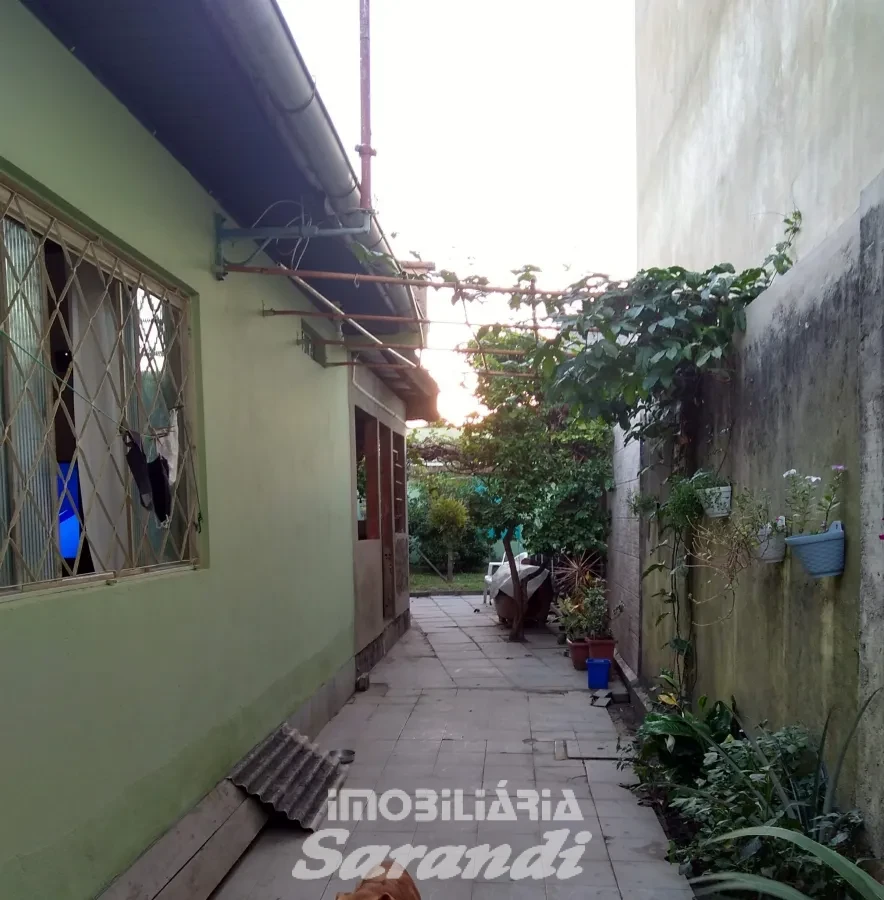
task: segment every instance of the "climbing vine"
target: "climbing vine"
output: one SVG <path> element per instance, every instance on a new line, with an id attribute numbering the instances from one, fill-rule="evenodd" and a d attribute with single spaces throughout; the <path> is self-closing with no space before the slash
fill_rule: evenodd
<path id="1" fill-rule="evenodd" d="M 698 272 L 678 266 L 645 269 L 628 280 L 614 280 L 602 275 L 587 275 L 563 291 L 546 293 L 536 288 L 538 269 L 529 265 L 513 272 L 516 282 L 508 298 L 511 309 L 527 310 L 535 329 L 528 340 L 521 342 L 525 356 L 498 360 L 493 368 L 525 377 L 534 377 L 546 403 L 566 410 L 568 416 L 620 426 L 628 439 L 648 439 L 658 446 L 671 442 L 674 448 L 666 490 L 675 504 L 697 469 L 698 417 L 702 383 L 705 378 L 728 379 L 729 356 L 736 336 L 746 328 L 746 307 L 793 265 L 792 247 L 801 227 L 801 214 L 797 210 L 783 219 L 784 235 L 760 266 L 738 271 L 726 262 Z M 668 562 L 654 562 L 650 570 L 667 569 L 669 583 L 657 593 L 674 614 L 675 626 L 671 646 L 680 661 L 683 683 L 692 659 L 693 615 L 688 615 L 686 628 L 679 614 L 682 592 L 692 604 L 690 548 L 696 543 L 697 559 L 711 558 L 715 533 L 696 527 L 697 518 L 670 518 L 661 529 L 660 549 L 668 550 Z M 482 300 L 488 279 L 473 277 L 464 281 L 451 272 L 432 273 L 453 287 L 452 302 L 466 306 L 466 298 Z M 513 326 L 483 326 L 475 332 L 475 350 L 487 372 L 491 363 L 483 354 L 487 343 L 499 341 Z M 736 571 L 745 555 L 741 550 L 731 555 L 730 569 Z M 530 415 L 530 403 L 520 409 Z"/>
<path id="2" fill-rule="evenodd" d="M 551 389 L 562 401 L 578 405 L 591 418 L 599 417 L 624 429 L 628 438 L 656 438 L 681 432 L 689 406 L 696 404 L 699 379 L 706 374 L 724 376 L 727 357 L 736 335 L 746 328 L 746 307 L 792 265 L 791 246 L 802 224 L 799 211 L 784 219 L 785 234 L 761 266 L 737 272 L 731 264 L 720 264 L 699 273 L 678 266 L 646 269 L 627 281 L 613 282 L 594 275 L 577 282 L 560 296 L 546 301 L 557 323 L 559 333 L 538 347 L 534 360 L 539 372 L 551 382 Z"/>

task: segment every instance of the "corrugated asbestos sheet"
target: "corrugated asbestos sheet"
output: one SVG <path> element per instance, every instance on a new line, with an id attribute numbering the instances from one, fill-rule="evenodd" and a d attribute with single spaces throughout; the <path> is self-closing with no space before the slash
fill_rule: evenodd
<path id="1" fill-rule="evenodd" d="M 232 782 L 288 818 L 309 830 L 315 830 L 324 815 L 329 791 L 340 787 L 346 777 L 346 768 L 331 755 L 324 752 L 291 726 L 284 724 L 247 754 L 235 767 L 228 777 Z"/>

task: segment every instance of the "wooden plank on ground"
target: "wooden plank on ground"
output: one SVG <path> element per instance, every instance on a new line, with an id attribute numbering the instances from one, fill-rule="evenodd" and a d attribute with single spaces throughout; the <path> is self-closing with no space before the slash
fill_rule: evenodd
<path id="1" fill-rule="evenodd" d="M 157 896 L 156 900 L 206 900 L 245 851 L 264 826 L 268 818 L 268 810 L 255 799 L 249 797 L 161 892 Z"/>
<path id="2" fill-rule="evenodd" d="M 132 866 L 115 880 L 100 896 L 99 900 L 154 900 L 161 891 L 243 804 L 247 796 L 245 792 L 225 779 L 204 797 L 196 806 L 140 856 Z"/>

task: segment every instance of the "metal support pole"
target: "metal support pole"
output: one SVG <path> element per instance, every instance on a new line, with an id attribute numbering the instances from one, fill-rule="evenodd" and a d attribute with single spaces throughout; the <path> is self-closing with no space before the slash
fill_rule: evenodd
<path id="1" fill-rule="evenodd" d="M 372 210 L 371 177 L 371 159 L 376 153 L 371 144 L 371 60 L 370 37 L 370 0 L 360 0 L 360 93 L 361 115 L 361 142 L 356 148 L 361 158 L 360 203 L 364 210 Z"/>
<path id="2" fill-rule="evenodd" d="M 560 290 L 544 290 L 536 288 L 526 288 L 472 284 L 458 281 L 435 280 L 371 274 L 355 274 L 340 272 L 301 270 L 282 267 L 270 267 L 239 265 L 228 265 L 228 272 L 296 277 L 312 280 L 348 281 L 358 286 L 362 283 L 368 283 L 409 286 L 418 288 L 449 289 L 461 292 L 509 294 L 518 294 L 528 297 L 553 298 L 562 296 L 565 292 Z"/>

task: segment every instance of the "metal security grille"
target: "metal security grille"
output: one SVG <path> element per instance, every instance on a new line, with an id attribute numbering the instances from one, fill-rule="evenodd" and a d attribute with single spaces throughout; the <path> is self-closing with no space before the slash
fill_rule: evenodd
<path id="1" fill-rule="evenodd" d="M 195 561 L 199 509 L 187 413 L 188 357 L 187 296 L 141 271 L 100 238 L 85 235 L 18 192 L 0 182 L 0 572 L 0 588 L 16 588 L 74 576 L 120 574 Z"/>

